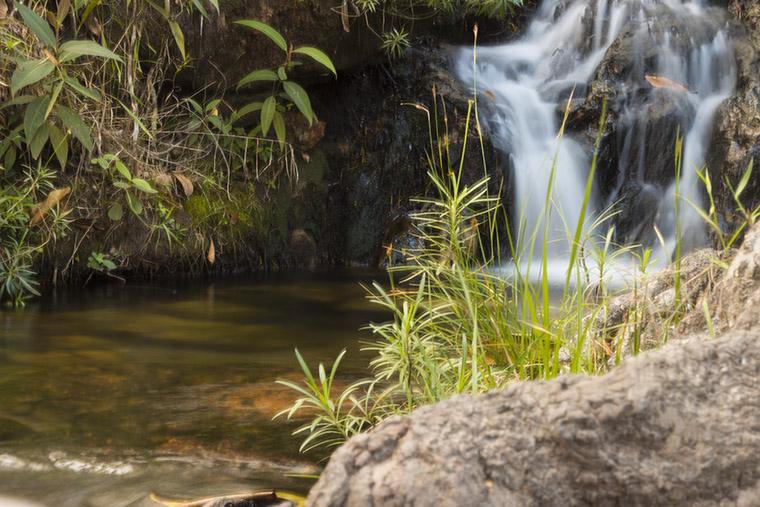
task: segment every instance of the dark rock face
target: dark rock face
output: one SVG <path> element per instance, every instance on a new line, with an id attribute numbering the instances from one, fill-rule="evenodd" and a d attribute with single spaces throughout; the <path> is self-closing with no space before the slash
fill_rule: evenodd
<path id="1" fill-rule="evenodd" d="M 464 396 L 417 410 L 412 415 L 389 420 L 370 433 L 356 437 L 336 452 L 309 497 L 309 506 L 415 506 L 652 505 L 684 506 L 753 505 L 760 496 L 760 349 L 756 346 L 759 334 L 734 332 L 714 341 L 695 340 L 636 357 L 605 377 L 567 377 L 548 382 L 520 383 L 505 390 L 476 397 Z"/>
<path id="2" fill-rule="evenodd" d="M 426 173 L 428 169 L 427 154 L 430 149 L 428 115 L 419 106 L 427 109 L 433 117 L 433 88 L 439 96 L 439 113 L 442 109 L 441 99 L 446 103 L 452 158 L 456 162 L 461 152 L 469 97 L 465 88 L 446 70 L 449 66 L 447 49 L 431 47 L 411 50 L 402 62 L 368 67 L 343 77 L 338 83 L 315 88 L 313 97 L 327 125 L 325 139 L 319 144 L 330 162 L 326 180 L 327 196 L 325 203 L 326 230 L 314 237 L 333 262 L 365 263 L 376 264 L 382 261 L 384 248 L 395 240 L 394 223 L 416 208 L 410 199 L 425 194 L 429 183 Z M 465 160 L 465 179 L 470 182 L 483 177 L 484 169 L 473 120 L 470 125 L 469 146 Z M 486 162 L 494 188 L 507 183 L 500 154 L 486 138 Z M 442 113 L 438 121 L 442 131 L 444 125 Z"/>
<path id="3" fill-rule="evenodd" d="M 738 82 L 736 95 L 723 104 L 719 111 L 706 163 L 716 177 L 712 178 L 716 185 L 716 204 L 727 224 L 735 225 L 738 219 L 734 212 L 736 206 L 730 190 L 726 184 L 726 179 L 735 189 L 749 163 L 754 159 L 755 163 L 760 163 L 760 5 L 750 0 L 734 0 L 730 6 L 730 10 L 736 17 L 734 29 L 736 36 L 735 48 L 738 67 Z M 760 203 L 760 178 L 753 177 L 744 193 L 743 202 L 750 209 Z"/>

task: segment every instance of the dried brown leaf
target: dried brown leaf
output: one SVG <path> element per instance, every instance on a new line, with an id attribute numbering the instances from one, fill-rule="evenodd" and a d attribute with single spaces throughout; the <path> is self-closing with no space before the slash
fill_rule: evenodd
<path id="1" fill-rule="evenodd" d="M 176 179 L 181 185 L 186 196 L 189 197 L 193 194 L 194 190 L 194 186 L 192 182 L 188 177 L 183 174 L 179 173 L 172 173 Z"/>
<path id="2" fill-rule="evenodd" d="M 167 187 L 171 185 L 173 181 L 173 179 L 171 175 L 167 173 L 160 173 L 153 178 L 154 183 L 159 186 Z"/>
<path id="3" fill-rule="evenodd" d="M 663 88 L 681 92 L 689 93 L 690 91 L 686 86 L 680 83 L 674 81 L 666 77 L 653 75 L 645 75 L 645 79 L 652 87 L 657 88 Z"/>
<path id="4" fill-rule="evenodd" d="M 51 208 L 55 206 L 65 197 L 70 193 L 71 189 L 70 187 L 65 187 L 53 190 L 48 194 L 46 199 L 31 210 L 32 217 L 29 223 L 29 227 L 33 227 L 42 221 Z"/>
<path id="5" fill-rule="evenodd" d="M 210 264 L 214 264 L 216 255 L 215 252 L 215 246 L 213 240 L 214 239 L 210 239 L 210 243 L 207 255 L 207 259 Z"/>

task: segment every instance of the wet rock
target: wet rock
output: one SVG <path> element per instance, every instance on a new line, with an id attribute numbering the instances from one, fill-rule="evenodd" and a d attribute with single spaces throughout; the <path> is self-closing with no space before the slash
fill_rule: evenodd
<path id="1" fill-rule="evenodd" d="M 707 166 L 711 172 L 715 186 L 715 198 L 718 209 L 728 226 L 734 226 L 742 219 L 735 213 L 736 207 L 731 191 L 726 182 L 735 188 L 751 160 L 760 161 L 760 7 L 753 2 L 737 1 L 732 2 L 732 11 L 740 18 L 733 28 L 735 40 L 734 44 L 737 60 L 737 91 L 734 97 L 725 102 L 719 109 L 709 151 L 707 157 Z M 743 195 L 743 204 L 750 209 L 760 204 L 760 178 L 753 177 Z"/>
<path id="2" fill-rule="evenodd" d="M 335 453 L 309 497 L 308 505 L 315 507 L 382 505 L 387 506 L 423 506 L 654 505 L 685 506 L 752 505 L 760 494 L 760 407 L 758 403 L 760 364 L 757 333 L 734 332 L 714 341 L 694 340 L 638 356 L 604 377 L 565 377 L 553 381 L 517 383 L 506 389 L 475 397 L 461 396 L 387 421 L 371 432 L 352 439 Z"/>

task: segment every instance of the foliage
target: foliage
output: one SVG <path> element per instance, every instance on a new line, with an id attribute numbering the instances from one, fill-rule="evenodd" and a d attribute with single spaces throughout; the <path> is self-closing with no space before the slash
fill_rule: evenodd
<path id="1" fill-rule="evenodd" d="M 638 302 L 646 299 L 648 280 L 653 265 L 651 248 L 613 245 L 614 228 L 605 225 L 613 213 L 610 209 L 588 225 L 586 216 L 606 114 L 604 107 L 580 215 L 568 228 L 571 250 L 567 263 L 564 287 L 551 288 L 549 278 L 548 221 L 532 230 L 523 230 L 524 221 L 516 216 L 514 234 L 497 195 L 490 195 L 488 177 L 471 183 L 463 181 L 467 135 L 459 161 L 451 161 L 447 133 L 431 126 L 428 176 L 438 197 L 417 200 L 420 210 L 412 217 L 422 246 L 408 266 L 389 267 L 389 289 L 375 283 L 370 290 L 370 301 L 388 311 L 392 320 L 368 326 L 377 339 L 364 348 L 372 352 L 371 377 L 352 384 L 342 392 L 332 392 L 341 353 L 328 377 L 322 364 L 318 382 L 299 353 L 297 358 L 305 378 L 303 384 L 282 381 L 301 396 L 291 408 L 277 415 L 291 418 L 303 410 L 312 418 L 294 433 L 306 436 L 301 450 L 327 449 L 391 416 L 462 393 L 478 393 L 504 386 L 515 380 L 549 379 L 565 373 L 597 374 L 618 363 L 626 346 L 633 355 L 643 350 L 642 331 L 646 317 Z M 616 292 L 608 286 L 609 271 L 618 261 L 634 262 L 635 272 L 631 281 L 635 307 L 628 317 L 634 321 L 608 327 L 607 321 Z M 660 308 L 657 317 L 663 324 L 653 344 L 666 343 L 669 331 L 684 316 L 686 302 L 681 296 L 680 250 L 677 246 L 672 269 L 662 274 L 674 278 L 675 303 L 671 309 Z M 746 225 L 757 219 L 760 209 L 746 210 L 739 199 L 751 176 L 752 163 L 733 192 Z M 510 276 L 505 274 L 500 256 L 502 232 L 507 232 L 506 249 L 513 260 Z M 549 187 L 543 213 L 561 213 L 552 202 Z M 714 206 L 702 216 L 717 229 Z M 475 100 L 470 102 L 465 131 L 469 133 Z M 676 147 L 676 176 L 680 175 L 680 140 Z M 721 240 L 724 245 L 731 245 L 740 231 Z M 562 142 L 568 106 L 557 142 Z M 711 196 L 707 171 L 700 172 Z M 551 168 L 551 182 L 557 167 L 556 157 Z M 531 276 L 532 265 L 538 268 L 538 277 Z M 536 242 L 537 255 L 528 247 Z"/>
<path id="2" fill-rule="evenodd" d="M 258 83 L 268 83 L 271 87 L 262 100 L 249 103 L 236 112 L 236 119 L 254 112 L 259 112 L 259 125 L 252 135 L 260 134 L 266 138 L 271 130 L 274 126 L 275 134 L 283 150 L 285 145 L 286 133 L 284 114 L 289 103 L 295 106 L 311 125 L 316 118 L 308 95 L 302 86 L 288 76 L 294 68 L 304 63 L 294 58 L 301 56 L 309 57 L 337 77 L 337 72 L 332 61 L 323 51 L 311 46 L 302 46 L 294 48 L 276 29 L 258 20 L 238 20 L 237 24 L 254 30 L 266 36 L 285 53 L 283 63 L 275 69 L 257 69 L 245 75 L 238 83 L 238 88 Z M 281 103 L 278 99 L 286 101 Z"/>
<path id="3" fill-rule="evenodd" d="M 352 18 L 360 18 L 364 20 L 368 28 L 379 37 L 381 49 L 391 58 L 400 58 L 411 44 L 409 31 L 413 26 L 415 21 L 435 16 L 455 14 L 461 16 L 474 15 L 497 19 L 503 19 L 514 14 L 516 9 L 523 6 L 525 0 L 344 0 L 340 10 L 344 29 L 349 32 Z M 375 16 L 378 12 L 382 16 Z"/>

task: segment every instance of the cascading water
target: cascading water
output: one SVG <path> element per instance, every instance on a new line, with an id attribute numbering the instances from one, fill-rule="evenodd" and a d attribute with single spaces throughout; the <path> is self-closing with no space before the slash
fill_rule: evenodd
<path id="1" fill-rule="evenodd" d="M 545 0 L 524 36 L 509 44 L 479 48 L 476 67 L 471 50 L 462 50 L 457 61 L 457 73 L 463 82 L 477 85 L 478 92 L 484 92 L 481 104 L 487 103 L 484 124 L 498 148 L 508 153 L 514 182 L 513 223 L 520 222 L 524 237 L 520 256 L 540 255 L 542 250 L 529 239 L 533 231 L 541 239 L 546 231 L 552 259 L 566 258 L 571 235 L 581 212 L 592 147 L 582 136 L 566 135 L 559 141 L 557 135 L 562 112 L 572 92 L 574 108 L 592 95 L 591 85 L 606 87 L 602 94 L 609 97 L 615 131 L 612 157 L 614 166 L 599 168 L 617 172 L 606 189 L 595 187 L 588 210 L 590 218 L 616 201 L 630 198 L 632 181 L 640 195 L 648 195 L 651 201 L 643 206 L 651 218 L 627 216 L 627 231 L 616 231 L 616 236 L 660 249 L 663 257 L 671 256 L 679 223 L 684 247 L 695 247 L 704 241 L 704 228 L 693 206 L 701 205 L 700 183 L 695 170 L 703 166 L 717 108 L 734 91 L 736 68 L 723 10 L 694 0 Z M 677 129 L 684 137 L 679 206 L 676 214 L 673 154 Z M 648 82 L 646 76 L 660 78 L 666 85 Z M 656 241 L 658 229 L 666 243 Z M 547 213 L 546 196 L 551 195 L 551 204 Z M 666 128 L 669 132 L 656 132 L 655 128 Z"/>

